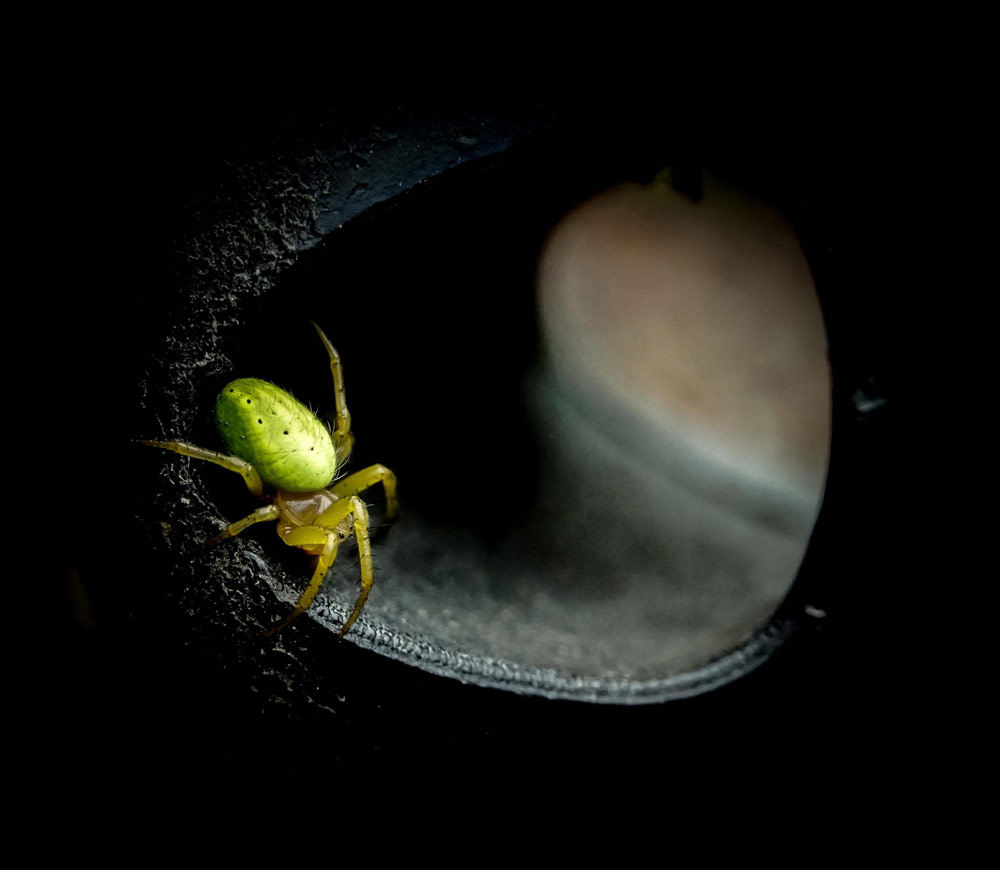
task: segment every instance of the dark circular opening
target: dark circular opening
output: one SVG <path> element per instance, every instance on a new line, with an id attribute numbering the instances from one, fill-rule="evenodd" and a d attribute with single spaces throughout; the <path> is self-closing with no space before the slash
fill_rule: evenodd
<path id="1" fill-rule="evenodd" d="M 376 523 L 376 590 L 350 640 L 438 673 L 540 694 L 618 701 L 655 700 L 713 685 L 746 669 L 746 647 L 771 648 L 788 627 L 769 624 L 794 581 L 815 518 L 826 455 L 806 497 L 695 450 L 699 432 L 684 439 L 634 405 L 568 377 L 552 349 L 553 324 L 539 322 L 539 265 L 558 221 L 593 196 L 625 183 L 684 201 L 693 217 L 702 215 L 733 189 L 692 167 L 670 173 L 651 155 L 578 155 L 550 139 L 456 168 L 371 209 L 336 231 L 284 273 L 273 290 L 243 307 L 240 326 L 225 337 L 232 368 L 217 377 L 254 376 L 274 381 L 319 410 L 333 410 L 329 365 L 308 321 L 320 323 L 341 354 L 356 443 L 350 471 L 383 462 L 399 477 L 403 513 L 392 529 L 381 528 L 381 491 L 367 494 Z M 309 614 L 332 631 L 338 629 L 353 599 L 359 569 L 348 545 Z M 308 575 L 307 565 L 263 531 L 256 531 L 282 597 L 294 602 Z M 737 215 L 724 209 L 717 221 L 753 224 L 764 212 Z M 830 407 L 823 346 L 819 404 Z M 235 505 L 232 494 L 220 495 L 220 505 Z M 717 663 L 738 650 L 730 668 Z"/>

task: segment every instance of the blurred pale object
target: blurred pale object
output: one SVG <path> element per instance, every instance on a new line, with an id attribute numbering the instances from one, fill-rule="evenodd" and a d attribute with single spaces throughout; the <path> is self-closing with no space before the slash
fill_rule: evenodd
<path id="1" fill-rule="evenodd" d="M 654 430 L 665 431 L 688 452 L 734 476 L 791 491 L 817 506 L 826 472 L 830 437 L 830 388 L 825 328 L 810 269 L 791 225 L 773 206 L 730 189 L 711 177 L 704 178 L 703 197 L 696 202 L 672 190 L 662 176 L 648 185 L 626 184 L 594 198 L 567 216 L 550 237 L 539 271 L 539 298 L 550 357 L 560 378 L 578 392 L 605 397 L 607 404 L 643 418 Z M 615 428 L 614 415 L 608 415 L 608 430 Z"/>

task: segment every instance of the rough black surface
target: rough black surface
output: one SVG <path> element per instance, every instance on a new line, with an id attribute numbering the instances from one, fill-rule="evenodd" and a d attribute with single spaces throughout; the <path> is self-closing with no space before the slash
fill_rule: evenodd
<path id="1" fill-rule="evenodd" d="M 82 752 L 98 769 L 130 755 L 162 775 L 178 757 L 191 765 L 209 760 L 253 778 L 264 768 L 307 771 L 318 762 L 341 777 L 375 765 L 457 768 L 464 757 L 500 759 L 540 750 L 567 733 L 577 746 L 617 741 L 623 734 L 666 755 L 726 717 L 738 716 L 745 738 L 808 729 L 820 711 L 849 717 L 852 683 L 863 695 L 862 655 L 845 642 L 844 623 L 857 625 L 857 578 L 878 564 L 867 556 L 873 542 L 857 538 L 879 496 L 875 461 L 856 462 L 884 444 L 884 423 L 866 417 L 864 433 L 857 433 L 853 385 L 882 364 L 877 345 L 882 306 L 873 294 L 860 346 L 847 339 L 856 321 L 858 290 L 844 292 L 845 274 L 856 275 L 867 227 L 856 228 L 844 181 L 870 196 L 867 180 L 852 176 L 850 163 L 826 177 L 829 146 L 789 157 L 782 194 L 809 217 L 824 216 L 828 235 L 815 244 L 818 284 L 828 308 L 836 389 L 833 469 L 827 502 L 806 567 L 809 584 L 794 591 L 787 614 L 828 613 L 824 631 L 808 630 L 760 671 L 731 687 L 698 699 L 633 712 L 521 697 L 444 680 L 336 641 L 327 629 L 308 620 L 266 643 L 259 630 L 283 614 L 256 554 L 263 538 L 234 541 L 228 551 L 202 551 L 198 544 L 218 522 L 220 504 L 236 517 L 239 498 L 208 482 L 200 470 L 127 445 L 126 438 L 172 434 L 203 442 L 212 437 L 203 410 L 215 379 L 225 379 L 239 357 L 279 364 L 288 371 L 314 368 L 283 348 L 306 345 L 293 323 L 315 313 L 299 301 L 280 314 L 263 301 L 285 271 L 329 230 L 385 199 L 392 183 L 416 184 L 457 163 L 504 150 L 520 134 L 563 123 L 580 132 L 579 119 L 550 107 L 517 113 L 353 109 L 349 112 L 315 111 L 209 125 L 213 135 L 199 142 L 194 123 L 155 148 L 144 178 L 160 175 L 156 244 L 138 244 L 124 259 L 133 272 L 131 288 L 116 286 L 93 305 L 115 315 L 91 333 L 100 344 L 90 360 L 118 394 L 126 417 L 113 464 L 126 466 L 128 480 L 158 480 L 151 512 L 146 486 L 126 487 L 119 505 L 83 524 L 71 558 L 71 587 L 86 591 L 88 608 L 77 608 L 67 648 L 74 654 L 66 706 L 80 714 Z M 681 124 L 649 129 L 650 141 L 680 136 L 687 154 L 697 150 Z M 372 460 L 391 462 L 376 437 L 357 432 Z M 121 303 L 134 313 L 129 338 L 107 350 L 122 330 Z M 842 541 L 853 542 L 852 582 L 843 582 Z M 378 346 L 377 318 L 357 337 Z M 624 146 L 617 129 L 602 141 L 619 155 Z M 274 334 L 272 344 L 243 337 L 249 319 L 250 332 Z M 352 411 L 363 393 L 349 368 Z M 587 131 L 620 120 L 612 113 L 587 123 Z M 747 163 L 764 151 L 741 138 Z M 868 512 L 855 510 L 863 490 Z M 271 370 L 254 373 L 286 382 Z M 718 147 L 703 152 L 709 163 Z"/>

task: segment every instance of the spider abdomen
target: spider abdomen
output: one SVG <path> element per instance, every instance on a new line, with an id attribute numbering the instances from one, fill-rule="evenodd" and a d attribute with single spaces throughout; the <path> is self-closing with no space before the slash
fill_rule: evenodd
<path id="1" fill-rule="evenodd" d="M 241 378 L 228 383 L 219 394 L 216 405 L 216 424 L 228 450 L 253 465 L 265 483 L 280 490 L 299 492 L 322 489 L 329 485 L 336 473 L 337 456 L 329 430 L 309 409 L 286 391 L 267 381 L 257 379 Z"/>

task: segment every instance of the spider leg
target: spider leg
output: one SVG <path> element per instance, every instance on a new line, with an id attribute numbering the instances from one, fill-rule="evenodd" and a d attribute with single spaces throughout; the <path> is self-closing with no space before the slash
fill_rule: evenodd
<path id="1" fill-rule="evenodd" d="M 280 514 L 279 508 L 273 504 L 262 507 L 240 520 L 231 524 L 220 534 L 206 541 L 204 546 L 212 546 L 230 537 L 236 536 L 253 524 L 257 523 L 277 520 Z"/>
<path id="2" fill-rule="evenodd" d="M 252 494 L 259 497 L 263 494 L 263 485 L 259 474 L 251 464 L 237 457 L 206 449 L 181 441 L 167 441 L 141 440 L 141 444 L 166 449 L 187 456 L 208 461 L 241 475 Z"/>
<path id="3" fill-rule="evenodd" d="M 379 482 L 383 484 L 386 500 L 386 517 L 390 519 L 396 516 L 398 509 L 398 504 L 396 496 L 396 477 L 385 465 L 377 464 L 354 473 L 332 485 L 328 490 L 343 499 L 356 495 Z"/>
<path id="4" fill-rule="evenodd" d="M 352 611 L 339 633 L 340 638 L 345 636 L 361 613 L 374 582 L 373 565 L 368 531 L 369 519 L 364 503 L 355 496 L 339 500 L 317 517 L 315 524 L 292 529 L 282 538 L 286 544 L 309 550 L 322 546 L 315 570 L 307 588 L 288 617 L 265 634 L 270 636 L 286 626 L 309 607 L 315 598 L 329 569 L 335 560 L 342 534 L 336 530 L 349 517 L 353 517 L 353 531 L 358 543 L 361 571 L 361 589 Z"/>
<path id="5" fill-rule="evenodd" d="M 353 517 L 353 529 L 359 550 L 361 577 L 361 588 L 351 614 L 338 634 L 342 639 L 350 629 L 360 614 L 372 589 L 374 581 L 373 563 L 369 535 L 369 517 L 365 503 L 355 495 L 338 500 L 317 517 L 316 524 L 335 533 L 336 528 L 348 517 Z"/>
<path id="6" fill-rule="evenodd" d="M 314 572 L 306 589 L 290 614 L 283 620 L 265 632 L 265 636 L 271 636 L 285 627 L 294 619 L 307 610 L 315 598 L 327 573 L 335 560 L 340 542 L 340 538 L 334 530 L 313 526 L 305 526 L 292 529 L 282 538 L 287 545 L 308 549 L 322 547 Z"/>
<path id="7" fill-rule="evenodd" d="M 351 431 L 351 417 L 347 407 L 342 365 L 339 354 L 333 346 L 324 332 L 314 321 L 314 327 L 329 356 L 334 385 L 336 414 L 336 424 L 332 435 L 338 460 L 342 464 L 350 454 L 354 443 L 354 437 Z"/>

